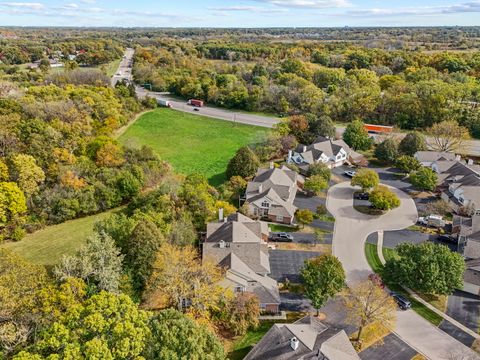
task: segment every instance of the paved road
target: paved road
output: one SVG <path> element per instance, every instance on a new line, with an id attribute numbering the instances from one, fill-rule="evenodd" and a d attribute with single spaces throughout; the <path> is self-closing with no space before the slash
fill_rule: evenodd
<path id="1" fill-rule="evenodd" d="M 360 358 L 364 360 L 411 360 L 417 353 L 417 352 L 400 339 L 398 336 L 393 333 L 391 333 L 381 340 L 384 344 L 374 344 L 365 350 L 359 353 Z"/>
<path id="2" fill-rule="evenodd" d="M 132 80 L 132 61 L 134 53 L 134 49 L 130 48 L 127 48 L 115 74 L 113 75 L 111 80 L 112 86 L 115 86 L 116 82 L 124 79 L 130 81 Z"/>
<path id="3" fill-rule="evenodd" d="M 327 199 L 327 208 L 336 219 L 333 240 L 333 254 L 339 258 L 345 268 L 348 284 L 354 284 L 366 279 L 371 271 L 365 256 L 364 244 L 369 234 L 375 231 L 384 230 L 399 230 L 407 227 L 415 223 L 417 218 L 417 211 L 414 201 L 405 193 L 395 188 L 391 188 L 399 197 L 401 201 L 400 207 L 380 216 L 372 216 L 359 213 L 353 207 L 353 193 L 355 189 L 346 181 L 330 188 Z M 398 310 L 397 315 L 397 322 L 395 328 L 395 333 L 410 346 L 431 359 L 450 359 L 453 352 L 465 354 L 464 358 L 480 359 L 477 354 L 467 347 L 421 317 L 412 310 L 404 311 Z"/>

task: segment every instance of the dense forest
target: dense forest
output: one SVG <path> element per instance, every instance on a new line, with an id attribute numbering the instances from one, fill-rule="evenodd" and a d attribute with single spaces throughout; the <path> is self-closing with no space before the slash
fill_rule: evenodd
<path id="1" fill-rule="evenodd" d="M 447 119 L 454 120 L 467 127 L 474 136 L 480 136 L 480 117 L 477 105 L 480 100 L 480 52 L 437 52 L 431 53 L 401 50 L 389 51 L 344 44 L 294 43 L 203 41 L 174 41 L 166 39 L 157 39 L 151 46 L 138 48 L 135 57 L 134 75 L 138 82 L 151 84 L 154 90 L 171 92 L 186 98 L 199 98 L 220 106 L 287 115 L 311 113 L 318 117 L 328 117 L 335 122 L 348 122 L 354 119 L 395 126 L 407 129 L 424 128 Z"/>

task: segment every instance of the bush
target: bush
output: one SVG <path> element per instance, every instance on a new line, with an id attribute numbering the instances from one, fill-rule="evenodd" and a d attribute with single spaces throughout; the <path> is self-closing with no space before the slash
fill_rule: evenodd
<path id="1" fill-rule="evenodd" d="M 396 194 L 394 193 L 385 186 L 379 185 L 370 193 L 369 200 L 373 207 L 380 210 L 389 210 L 397 207 L 400 205 L 400 201 Z"/>
<path id="2" fill-rule="evenodd" d="M 328 183 L 325 179 L 325 178 L 320 175 L 314 175 L 307 179 L 304 184 L 304 190 L 313 194 L 318 195 L 324 190 L 328 188 Z"/>
<path id="3" fill-rule="evenodd" d="M 401 170 L 406 173 L 411 173 L 411 172 L 419 170 L 422 166 L 420 162 L 415 158 L 412 156 L 407 155 L 403 155 L 398 158 L 396 162 L 396 166 Z"/>
<path id="4" fill-rule="evenodd" d="M 390 163 L 394 163 L 398 156 L 398 147 L 397 143 L 394 139 L 390 138 L 388 138 L 376 146 L 375 150 L 375 155 L 378 160 Z"/>
<path id="5" fill-rule="evenodd" d="M 432 191 L 436 188 L 438 177 L 436 173 L 431 169 L 426 167 L 422 167 L 417 171 L 413 173 L 410 177 L 410 181 L 415 187 L 419 189 L 428 191 Z"/>
<path id="6" fill-rule="evenodd" d="M 328 214 L 327 213 L 327 209 L 325 205 L 320 205 L 318 206 L 317 206 L 316 210 L 316 214 L 320 216 Z"/>
<path id="7" fill-rule="evenodd" d="M 308 176 L 320 175 L 321 176 L 328 182 L 330 181 L 331 177 L 331 171 L 328 167 L 328 166 L 322 163 L 314 163 L 316 164 L 311 164 L 308 169 Z"/>

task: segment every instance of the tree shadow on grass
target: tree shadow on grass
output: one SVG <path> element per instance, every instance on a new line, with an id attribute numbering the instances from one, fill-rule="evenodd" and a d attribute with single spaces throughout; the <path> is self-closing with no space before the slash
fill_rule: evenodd
<path id="1" fill-rule="evenodd" d="M 222 184 L 227 180 L 225 171 L 221 173 L 211 176 L 208 180 L 209 184 L 213 186 L 218 186 Z"/>

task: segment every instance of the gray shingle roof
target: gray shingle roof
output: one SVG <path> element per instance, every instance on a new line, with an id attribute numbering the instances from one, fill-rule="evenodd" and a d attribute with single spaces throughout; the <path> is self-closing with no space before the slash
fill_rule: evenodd
<path id="1" fill-rule="evenodd" d="M 456 156 L 454 153 L 447 152 L 425 151 L 419 151 L 415 153 L 415 157 L 421 162 L 434 162 L 440 160 L 455 160 Z"/>

